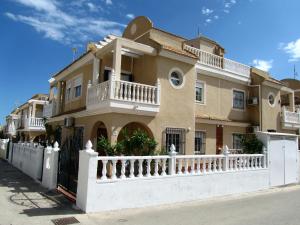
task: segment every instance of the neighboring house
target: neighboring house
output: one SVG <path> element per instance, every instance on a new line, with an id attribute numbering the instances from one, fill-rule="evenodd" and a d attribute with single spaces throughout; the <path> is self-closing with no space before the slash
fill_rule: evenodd
<path id="1" fill-rule="evenodd" d="M 122 130 L 132 131 L 139 128 L 145 131 L 158 142 L 158 149 L 168 149 L 172 143 L 176 146 L 176 151 L 182 154 L 211 154 L 220 153 L 220 149 L 226 144 L 230 149 L 241 149 L 240 135 L 257 130 L 296 133 L 296 128 L 300 127 L 300 121 L 289 120 L 299 115 L 295 112 L 294 99 L 294 91 L 283 83 L 272 78 L 268 73 L 228 59 L 224 57 L 225 50 L 219 43 L 202 36 L 189 40 L 154 27 L 151 21 L 145 17 L 136 17 L 126 28 L 122 37 L 110 35 L 102 41 L 88 44 L 86 53 L 56 74 L 49 80 L 50 84 L 49 104 L 45 105 L 44 116 L 48 117 L 48 124 L 55 130 L 59 131 L 61 145 L 69 137 L 75 137 L 81 145 L 90 139 L 95 145 L 97 140 L 100 136 L 107 137 L 112 144 L 122 139 Z M 285 111 L 282 111 L 281 97 L 286 98 Z"/>
<path id="2" fill-rule="evenodd" d="M 6 116 L 6 130 L 5 132 L 8 137 L 16 138 L 18 142 L 19 141 L 39 141 L 45 138 L 45 131 L 43 114 L 43 110 L 44 106 L 48 101 L 48 95 L 44 94 L 36 94 L 25 103 L 13 110 L 10 115 Z"/>

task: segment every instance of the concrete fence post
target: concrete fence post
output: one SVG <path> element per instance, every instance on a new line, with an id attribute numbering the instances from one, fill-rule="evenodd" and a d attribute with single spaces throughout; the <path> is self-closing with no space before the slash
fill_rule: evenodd
<path id="1" fill-rule="evenodd" d="M 224 156 L 225 156 L 225 158 L 223 164 L 223 171 L 227 171 L 229 167 L 229 156 L 228 158 L 229 153 L 229 149 L 227 145 L 226 144 L 222 151 Z"/>
<path id="2" fill-rule="evenodd" d="M 268 159 L 267 158 L 268 156 L 266 147 L 263 147 L 263 156 L 264 154 L 263 159 L 263 168 L 267 168 L 268 166 L 268 162 L 267 164 L 268 160 L 267 162 Z"/>
<path id="3" fill-rule="evenodd" d="M 169 155 L 171 157 L 168 162 L 168 169 L 169 175 L 173 175 L 176 174 L 176 157 L 175 159 L 176 153 L 177 155 L 176 149 L 174 144 L 173 144 L 170 146 Z"/>
<path id="4" fill-rule="evenodd" d="M 51 189 L 55 189 L 57 186 L 57 182 L 58 164 L 59 150 L 60 150 L 59 146 L 57 142 L 56 143 L 55 141 L 53 149 L 51 146 L 47 146 L 44 150 L 44 163 L 43 168 L 42 185 L 47 188 L 51 190 Z"/>
<path id="5" fill-rule="evenodd" d="M 89 140 L 86 145 L 86 149 L 85 150 L 81 150 L 79 154 L 79 164 L 78 179 L 77 192 L 76 205 L 82 210 L 86 212 L 90 212 L 92 211 L 91 207 L 93 207 L 92 201 L 93 202 L 94 201 L 95 193 L 95 188 L 97 177 L 97 172 L 98 158 L 97 160 L 98 153 L 93 150 L 91 141 Z"/>

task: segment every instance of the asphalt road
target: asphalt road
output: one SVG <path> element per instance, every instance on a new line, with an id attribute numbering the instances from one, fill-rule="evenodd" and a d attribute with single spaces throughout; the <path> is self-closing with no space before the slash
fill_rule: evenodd
<path id="1" fill-rule="evenodd" d="M 300 185 L 278 188 L 247 194 L 230 196 L 202 201 L 169 205 L 169 206 L 152 207 L 140 209 L 134 209 L 92 214 L 83 214 L 79 211 L 72 208 L 72 204 L 65 200 L 60 196 L 54 193 L 50 193 L 28 177 L 4 162 L 0 160 L 0 225 L 33 225 L 37 224 L 42 225 L 53 224 L 52 219 L 56 219 L 64 217 L 75 217 L 81 224 L 92 225 L 156 225 L 160 224 L 167 225 L 252 225 L 300 225 Z"/>

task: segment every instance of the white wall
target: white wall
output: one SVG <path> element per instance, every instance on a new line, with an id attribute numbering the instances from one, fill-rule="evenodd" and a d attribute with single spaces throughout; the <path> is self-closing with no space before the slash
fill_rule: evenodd
<path id="1" fill-rule="evenodd" d="M 95 183 L 88 188 L 87 199 L 88 204 L 85 210 L 87 212 L 92 212 L 141 207 L 150 206 L 180 202 L 190 201 L 231 194 L 248 192 L 260 190 L 268 188 L 268 178 L 269 174 L 267 169 L 261 169 L 259 170 L 251 171 L 229 172 L 225 172 L 217 174 L 186 176 L 180 176 L 159 178 L 143 179 L 130 180 L 126 181 L 122 180 L 114 182 L 100 183 Z"/>
<path id="2" fill-rule="evenodd" d="M 5 159 L 6 159 L 7 149 L 7 145 L 9 141 L 9 139 L 0 139 L 0 158 Z"/>
<path id="3" fill-rule="evenodd" d="M 26 174 L 36 180 L 42 179 L 41 178 L 42 174 L 43 162 L 43 153 L 44 149 L 42 146 L 38 146 L 32 143 L 14 143 L 12 149 L 13 153 L 12 160 L 12 165 L 19 169 Z"/>

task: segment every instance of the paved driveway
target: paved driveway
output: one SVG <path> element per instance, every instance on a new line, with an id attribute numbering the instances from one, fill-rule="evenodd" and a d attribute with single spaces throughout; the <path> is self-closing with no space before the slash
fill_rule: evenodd
<path id="1" fill-rule="evenodd" d="M 49 192 L 28 177 L 12 167 L 5 162 L 0 160 L 0 225 L 33 225 L 37 224 L 42 225 L 53 224 L 51 220 L 54 219 L 73 216 L 82 224 L 91 225 L 99 224 L 100 225 L 156 225 L 160 224 L 167 225 L 239 225 L 296 225 L 300 224 L 300 186 L 294 186 L 282 188 L 278 188 L 265 191 L 202 201 L 196 201 L 191 203 L 177 204 L 170 206 L 153 207 L 141 209 L 135 209 L 93 214 L 83 214 L 79 211 L 72 208 L 72 204 L 67 201 L 59 195 L 53 192 Z"/>

